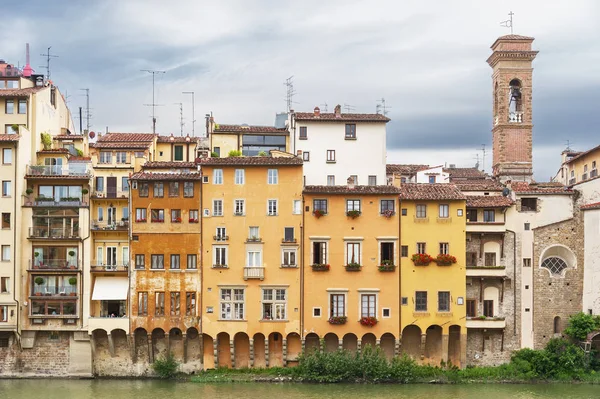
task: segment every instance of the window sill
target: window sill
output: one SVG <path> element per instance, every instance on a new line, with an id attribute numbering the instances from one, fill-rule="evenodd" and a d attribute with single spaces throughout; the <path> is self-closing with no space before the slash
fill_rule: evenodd
<path id="1" fill-rule="evenodd" d="M 290 321 L 286 319 L 284 320 L 274 320 L 266 319 L 262 319 L 258 321 L 260 322 L 275 323 L 285 323 Z"/>
<path id="2" fill-rule="evenodd" d="M 283 269 L 297 269 L 298 267 L 298 265 L 281 265 L 280 268 Z"/>
<path id="3" fill-rule="evenodd" d="M 345 140 L 354 141 L 358 140 L 357 139 L 356 137 L 345 137 Z"/>
<path id="4" fill-rule="evenodd" d="M 278 214 L 276 213 L 274 214 L 268 214 L 265 216 L 278 216 Z"/>
<path id="5" fill-rule="evenodd" d="M 171 272 L 180 272 L 183 270 L 179 269 L 168 269 L 170 273 Z"/>
<path id="6" fill-rule="evenodd" d="M 335 161 L 326 161 L 327 164 L 334 164 L 337 162 Z"/>
<path id="7" fill-rule="evenodd" d="M 157 272 L 163 272 L 166 270 L 164 269 L 149 269 L 150 271 Z"/>
<path id="8" fill-rule="evenodd" d="M 245 213 L 234 213 L 233 216 L 246 216 Z"/>
<path id="9" fill-rule="evenodd" d="M 306 140 L 309 138 L 305 137 L 300 137 L 297 139 L 302 140 Z"/>
<path id="10" fill-rule="evenodd" d="M 245 319 L 220 319 L 220 318 L 216 320 L 220 322 L 247 322 L 247 320 Z"/>

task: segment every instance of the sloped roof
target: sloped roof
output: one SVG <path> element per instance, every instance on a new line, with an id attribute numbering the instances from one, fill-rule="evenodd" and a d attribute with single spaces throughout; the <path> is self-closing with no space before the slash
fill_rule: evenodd
<path id="1" fill-rule="evenodd" d="M 162 143 L 195 143 L 199 139 L 195 137 L 190 137 L 189 135 L 184 137 L 178 136 L 174 136 L 170 135 L 172 136 L 157 136 L 157 142 Z"/>
<path id="2" fill-rule="evenodd" d="M 143 165 L 143 169 L 168 169 L 177 168 L 194 169 L 197 165 L 193 162 L 159 161 L 154 161 L 152 162 L 147 162 Z"/>
<path id="3" fill-rule="evenodd" d="M 489 179 L 481 179 L 483 180 L 475 179 L 469 179 L 465 180 L 457 180 L 451 181 L 462 191 L 502 191 L 504 187 L 499 183 L 495 180 Z"/>
<path id="4" fill-rule="evenodd" d="M 400 198 L 404 200 L 465 200 L 466 198 L 455 185 L 445 183 L 429 184 L 407 183 L 401 185 L 401 191 Z"/>
<path id="5" fill-rule="evenodd" d="M 497 208 L 501 207 L 504 208 L 509 207 L 514 203 L 510 198 L 502 196 L 484 196 L 486 195 L 478 196 L 472 196 L 468 195 L 470 196 L 466 196 L 466 206 L 473 208 Z"/>
<path id="6" fill-rule="evenodd" d="M 287 128 L 278 128 L 271 126 L 257 126 L 243 125 L 221 124 L 215 124 L 213 131 L 215 133 L 265 133 L 276 134 L 289 135 Z"/>
<path id="7" fill-rule="evenodd" d="M 341 113 L 337 115 L 334 113 L 320 113 L 319 115 L 315 116 L 314 112 L 297 112 L 294 117 L 298 121 L 310 121 L 317 122 L 321 121 L 326 122 L 334 122 L 338 121 L 343 122 L 388 122 L 391 120 L 382 114 L 368 114 L 346 113 Z"/>
<path id="8" fill-rule="evenodd" d="M 20 135 L 18 134 L 0 134 L 0 142 L 15 142 L 19 141 Z"/>
<path id="9" fill-rule="evenodd" d="M 412 175 L 413 175 L 420 171 L 428 169 L 430 165 L 420 164 L 386 164 L 386 174 Z"/>
<path id="10" fill-rule="evenodd" d="M 582 210 L 587 210 L 600 209 L 600 202 L 595 202 L 597 203 L 594 203 L 583 205 L 579 208 Z"/>
<path id="11" fill-rule="evenodd" d="M 0 97 L 26 97 L 32 94 L 40 91 L 49 87 L 50 86 L 37 86 L 35 87 L 26 88 L 18 89 L 4 89 L 0 90 Z"/>
<path id="12" fill-rule="evenodd" d="M 509 188 L 519 195 L 536 194 L 534 195 L 555 194 L 563 194 L 570 195 L 574 192 L 562 184 L 558 182 L 535 183 L 521 182 L 512 182 Z"/>
<path id="13" fill-rule="evenodd" d="M 153 143 L 149 142 L 98 142 L 93 145 L 92 149 L 93 148 L 103 149 L 105 148 L 128 149 L 145 149 L 149 147 Z"/>
<path id="14" fill-rule="evenodd" d="M 131 175 L 130 180 L 137 180 L 148 181 L 152 180 L 161 181 L 170 181 L 193 180 L 200 180 L 202 176 L 200 173 L 162 173 L 142 172 L 138 172 Z"/>
<path id="15" fill-rule="evenodd" d="M 271 165 L 276 166 L 301 165 L 303 164 L 302 159 L 297 157 L 273 157 L 257 156 L 247 157 L 241 156 L 243 157 L 231 157 L 219 158 L 215 157 L 207 158 L 198 158 L 196 161 L 197 164 L 211 166 L 267 166 Z"/>
<path id="16" fill-rule="evenodd" d="M 444 168 L 443 171 L 449 174 L 450 180 L 455 179 L 479 179 L 481 180 L 486 178 L 485 174 L 476 168 Z"/>
<path id="17" fill-rule="evenodd" d="M 586 155 L 595 151 L 600 150 L 600 145 L 595 147 L 594 147 L 589 150 L 582 152 L 577 153 L 574 157 L 569 160 L 568 160 L 564 163 L 567 164 L 571 163 L 576 160 Z"/>
<path id="18" fill-rule="evenodd" d="M 534 40 L 534 38 L 532 37 L 525 36 L 513 34 L 510 34 L 501 36 L 496 40 Z"/>
<path id="19" fill-rule="evenodd" d="M 152 142 L 156 134 L 148 133 L 115 133 L 111 132 L 98 137 L 97 143 L 114 142 Z"/>
<path id="20" fill-rule="evenodd" d="M 310 185 L 304 187 L 303 194 L 322 194 L 345 195 L 398 195 L 400 192 L 400 188 L 389 185 L 378 185 L 374 186 L 362 185 L 356 185 L 352 188 L 350 188 L 346 185 L 331 186 L 315 185 Z"/>
<path id="21" fill-rule="evenodd" d="M 53 137 L 54 140 L 83 140 L 84 136 L 82 135 L 58 135 Z"/>

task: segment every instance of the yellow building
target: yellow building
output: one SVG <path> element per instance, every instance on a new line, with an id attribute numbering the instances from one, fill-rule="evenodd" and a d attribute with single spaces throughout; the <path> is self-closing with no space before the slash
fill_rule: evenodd
<path id="1" fill-rule="evenodd" d="M 400 309 L 399 304 L 400 272 L 397 267 L 399 254 L 399 224 L 397 212 L 399 188 L 392 186 L 349 186 L 305 186 L 304 193 L 303 282 L 302 327 L 306 350 L 318 348 L 320 340 L 324 340 L 324 350 L 333 351 L 342 348 L 355 351 L 366 345 L 380 346 L 389 358 L 393 357 L 398 351 L 400 324 Z"/>
<path id="2" fill-rule="evenodd" d="M 176 137 L 172 134 L 169 136 L 156 136 L 156 140 L 153 160 L 157 161 L 172 162 L 194 162 L 196 155 L 196 149 L 199 139 L 197 138 L 193 138 L 188 135 L 184 137 Z"/>
<path id="3" fill-rule="evenodd" d="M 424 363 L 435 365 L 449 361 L 460 367 L 466 364 L 466 288 L 465 233 L 466 229 L 465 196 L 452 184 L 401 184 L 400 204 L 401 264 L 401 314 L 402 352 Z"/>
<path id="4" fill-rule="evenodd" d="M 255 156 L 259 155 L 263 152 L 268 154 L 270 150 L 276 150 L 286 152 L 290 152 L 290 135 L 288 129 L 284 127 L 237 125 L 233 125 L 217 124 L 210 121 L 209 141 L 211 150 L 217 157 L 226 157 L 231 150 L 239 150 L 245 156 Z"/>
<path id="5" fill-rule="evenodd" d="M 204 349 L 204 367 L 257 367 L 282 366 L 295 362 L 301 350 L 299 249 L 301 236 L 302 206 L 302 160 L 298 158 L 256 157 L 230 157 L 226 158 L 207 158 L 200 161 L 203 179 L 202 191 L 202 255 L 203 275 L 202 298 L 202 329 Z"/>
<path id="6" fill-rule="evenodd" d="M 600 163 L 600 146 L 597 146 L 589 150 L 582 152 L 577 152 L 569 150 L 562 151 L 562 164 L 557 174 L 553 180 L 568 185 L 572 185 L 596 178 L 598 177 L 598 166 Z"/>

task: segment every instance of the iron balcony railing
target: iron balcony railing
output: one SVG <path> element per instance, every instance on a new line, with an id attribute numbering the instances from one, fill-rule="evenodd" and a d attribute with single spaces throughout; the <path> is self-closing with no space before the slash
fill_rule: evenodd
<path id="1" fill-rule="evenodd" d="M 112 230 L 123 231 L 127 231 L 129 226 L 129 221 L 103 221 L 93 220 L 91 229 L 95 231 L 101 230 L 104 231 Z"/>
<path id="2" fill-rule="evenodd" d="M 85 207 L 89 205 L 79 199 L 72 199 L 62 198 L 58 200 L 51 198 L 37 198 L 30 200 L 25 196 L 23 206 L 42 207 Z"/>
<path id="3" fill-rule="evenodd" d="M 91 260 L 91 272 L 101 272 L 105 271 L 112 272 L 127 271 L 129 267 L 129 262 L 104 262 L 95 260 Z"/>
<path id="4" fill-rule="evenodd" d="M 66 271 L 71 270 L 78 270 L 81 264 L 79 259 L 29 259 L 29 270 L 64 270 Z"/>
<path id="5" fill-rule="evenodd" d="M 80 239 L 81 235 L 79 229 L 68 228 L 36 227 L 29 227 L 29 238 L 44 239 Z"/>
<path id="6" fill-rule="evenodd" d="M 77 293 L 77 285 L 50 286 L 40 285 L 35 284 L 32 291 L 32 295 L 37 296 L 60 296 L 73 295 Z"/>
<path id="7" fill-rule="evenodd" d="M 87 178 L 91 178 L 91 170 L 86 163 L 71 163 L 73 164 L 48 166 L 46 165 L 31 165 L 27 166 L 27 176 L 37 176 L 41 177 L 48 176 L 63 176 Z"/>

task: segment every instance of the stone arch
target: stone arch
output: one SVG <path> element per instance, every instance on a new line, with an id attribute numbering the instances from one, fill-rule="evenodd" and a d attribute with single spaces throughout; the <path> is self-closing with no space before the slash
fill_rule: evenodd
<path id="1" fill-rule="evenodd" d="M 591 341 L 591 348 L 596 351 L 596 356 L 597 358 L 600 357 L 600 333 L 599 333 L 594 336 L 588 339 Z"/>
<path id="2" fill-rule="evenodd" d="M 186 335 L 187 346 L 186 357 L 186 362 L 201 361 L 203 360 L 202 351 L 202 347 L 200 337 L 198 330 L 194 327 L 187 328 Z"/>
<path id="3" fill-rule="evenodd" d="M 305 351 L 308 353 L 312 352 L 317 351 L 320 349 L 320 340 L 318 335 L 314 333 L 309 333 L 305 338 Z"/>
<path id="4" fill-rule="evenodd" d="M 486 314 L 487 317 L 494 317 L 499 315 L 499 306 L 500 290 L 495 285 L 489 285 L 484 288 L 483 298 L 484 300 L 484 311 L 485 307 L 486 301 L 492 301 L 493 303 L 492 309 L 492 314 Z"/>
<path id="5" fill-rule="evenodd" d="M 148 339 L 148 335 L 147 331 L 143 328 L 138 328 L 134 330 L 134 353 L 136 362 L 148 362 L 150 354 L 149 350 Z"/>
<path id="6" fill-rule="evenodd" d="M 268 337 L 269 347 L 269 367 L 283 367 L 283 337 L 281 333 L 276 332 L 272 332 Z"/>
<path id="7" fill-rule="evenodd" d="M 249 338 L 247 334 L 243 332 L 238 332 L 234 337 L 234 355 L 235 367 L 236 369 L 243 368 L 248 368 L 250 365 L 250 347 Z"/>
<path id="8" fill-rule="evenodd" d="M 231 368 L 232 366 L 231 359 L 231 355 L 230 336 L 227 332 L 222 332 L 217 335 L 217 367 L 224 367 Z"/>
<path id="9" fill-rule="evenodd" d="M 462 366 L 461 361 L 461 327 L 457 325 L 452 325 L 449 327 L 448 348 L 448 360 L 451 364 L 460 368 Z"/>
<path id="10" fill-rule="evenodd" d="M 562 322 L 560 317 L 559 316 L 555 316 L 553 320 L 553 333 L 556 334 L 561 334 L 562 332 Z"/>
<path id="11" fill-rule="evenodd" d="M 302 347 L 301 338 L 298 333 L 290 333 L 287 337 L 287 352 L 286 365 L 290 366 L 294 366 L 297 364 L 297 360 L 302 351 Z"/>
<path id="12" fill-rule="evenodd" d="M 413 325 L 408 325 L 403 329 L 402 334 L 402 353 L 407 355 L 415 359 L 421 359 L 421 340 L 422 332 L 419 326 Z"/>
<path id="13" fill-rule="evenodd" d="M 324 338 L 324 351 L 327 352 L 334 352 L 338 350 L 339 346 L 339 340 L 338 336 L 334 333 L 327 333 Z"/>
<path id="14" fill-rule="evenodd" d="M 203 352 L 202 350 L 204 369 L 214 369 L 216 365 L 214 361 L 214 348 L 213 339 L 210 335 L 206 334 L 202 334 L 202 344 Z"/>
<path id="15" fill-rule="evenodd" d="M 381 336 L 380 342 L 380 346 L 382 350 L 386 357 L 390 360 L 395 356 L 395 345 L 396 341 L 394 335 L 390 333 L 386 333 Z"/>
<path id="16" fill-rule="evenodd" d="M 152 336 L 152 352 L 154 361 L 158 359 L 164 359 L 168 354 L 168 349 L 166 340 L 166 336 L 164 330 L 160 328 L 157 328 L 152 331 L 151 338 Z"/>
<path id="17" fill-rule="evenodd" d="M 430 364 L 434 365 L 438 365 L 442 359 L 442 328 L 438 325 L 432 325 L 427 328 L 426 333 L 425 356 Z"/>
<path id="18" fill-rule="evenodd" d="M 172 328 L 169 333 L 169 344 L 168 350 L 178 361 L 183 362 L 184 358 L 184 351 L 183 336 L 182 331 L 178 328 Z"/>
<path id="19" fill-rule="evenodd" d="M 367 333 L 365 334 L 364 334 L 361 340 L 361 348 L 365 348 L 366 346 L 370 346 L 374 349 L 375 349 L 377 345 L 377 341 L 376 336 L 372 333 Z"/>
<path id="20" fill-rule="evenodd" d="M 266 348 L 266 340 L 265 336 L 261 333 L 256 333 L 253 338 L 254 352 L 254 364 L 253 362 L 254 367 L 263 368 L 267 366 L 267 362 L 266 361 L 267 357 Z"/>
<path id="21" fill-rule="evenodd" d="M 550 277 L 564 278 L 565 274 L 568 269 L 577 267 L 577 258 L 571 249 L 561 244 L 554 244 L 544 249 L 541 254 L 539 260 L 539 269 L 544 269 L 548 272 Z"/>
<path id="22" fill-rule="evenodd" d="M 102 329 L 97 329 L 92 332 L 92 338 L 94 342 L 95 350 L 95 356 L 99 358 L 110 357 L 110 353 L 107 330 Z"/>
<path id="23" fill-rule="evenodd" d="M 356 335 L 352 333 L 348 333 L 343 336 L 343 349 L 349 351 L 356 352 L 358 347 L 358 339 Z"/>
<path id="24" fill-rule="evenodd" d="M 501 257 L 501 249 L 500 240 L 496 238 L 488 238 L 483 241 L 483 252 L 482 257 L 484 262 L 484 266 L 496 266 L 499 264 Z M 495 254 L 493 264 L 486 264 L 489 263 L 493 263 L 490 261 L 486 261 L 485 253 L 491 253 Z"/>
<path id="25" fill-rule="evenodd" d="M 113 342 L 114 352 L 114 356 L 122 358 L 129 359 L 130 355 L 129 344 L 126 332 L 122 329 L 116 329 L 111 331 L 111 337 Z"/>

